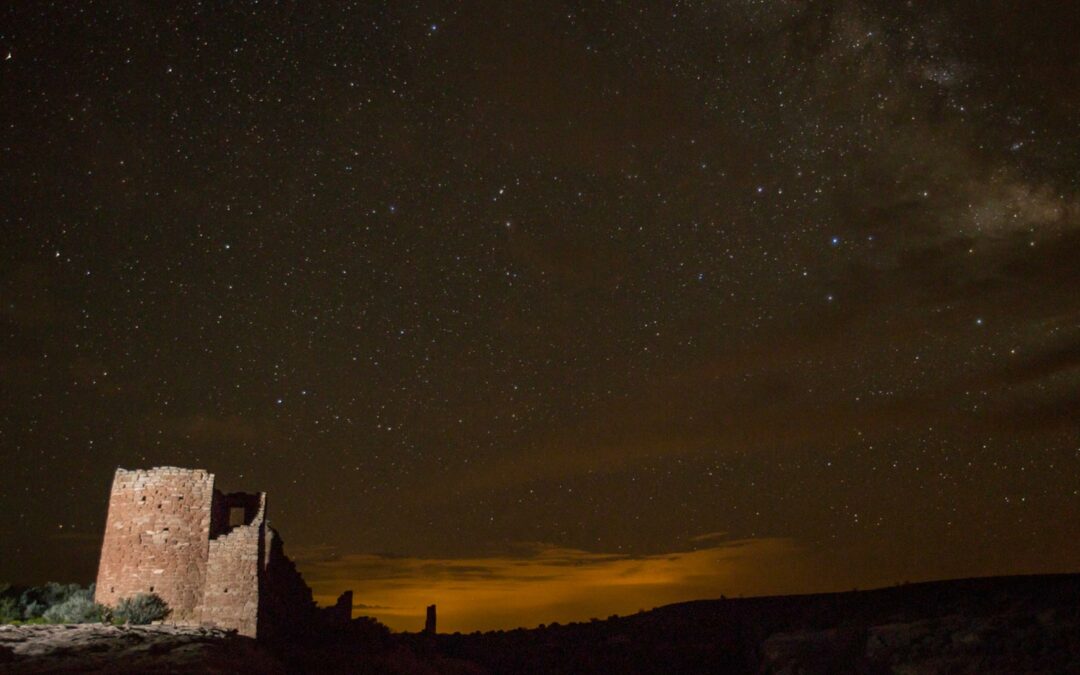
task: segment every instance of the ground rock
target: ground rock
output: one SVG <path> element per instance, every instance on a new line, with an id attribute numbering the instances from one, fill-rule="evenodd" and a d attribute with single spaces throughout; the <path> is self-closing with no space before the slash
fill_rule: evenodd
<path id="1" fill-rule="evenodd" d="M 54 673 L 77 672 L 110 673 L 285 673 L 281 664 L 257 645 L 254 640 L 223 630 L 186 626 L 166 625 L 121 627 L 99 624 L 66 624 L 68 625 L 0 626 L 0 673 Z"/>

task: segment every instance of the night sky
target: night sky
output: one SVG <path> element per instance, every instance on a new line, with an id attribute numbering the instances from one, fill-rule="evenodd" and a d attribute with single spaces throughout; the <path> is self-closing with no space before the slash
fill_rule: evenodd
<path id="1" fill-rule="evenodd" d="M 269 516 L 321 601 L 354 587 L 358 609 L 398 628 L 419 629 L 425 604 L 439 603 L 441 630 L 507 627 L 625 613 L 681 599 L 858 588 L 935 578 L 1080 569 L 1080 28 L 1076 3 L 969 0 L 948 3 L 763 0 L 598 3 L 305 2 L 166 3 L 16 0 L 0 13 L 0 581 L 93 580 L 114 468 L 206 467 L 226 490 L 269 491 Z"/>

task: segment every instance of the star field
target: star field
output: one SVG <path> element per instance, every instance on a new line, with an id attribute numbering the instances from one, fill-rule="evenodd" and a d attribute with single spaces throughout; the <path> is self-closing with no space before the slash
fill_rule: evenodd
<path id="1" fill-rule="evenodd" d="M 170 465 L 208 468 L 226 488 L 268 490 L 271 516 L 317 591 L 330 562 L 366 553 L 405 560 L 536 560 L 535 546 L 578 552 L 582 566 L 607 554 L 649 561 L 692 552 L 754 539 L 777 573 L 769 578 L 730 576 L 686 596 L 822 590 L 945 577 L 1074 570 L 1080 562 L 1080 114 L 1080 15 L 1070 3 L 769 1 L 645 3 L 183 3 L 177 7 L 92 1 L 11 3 L 0 19 L 4 207 L 0 208 L 0 580 L 92 579 L 113 469 Z M 501 626 L 532 619 L 533 614 L 489 619 Z"/>

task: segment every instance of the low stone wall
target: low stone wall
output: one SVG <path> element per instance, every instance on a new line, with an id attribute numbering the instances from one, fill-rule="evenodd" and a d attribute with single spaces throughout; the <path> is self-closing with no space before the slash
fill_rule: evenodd
<path id="1" fill-rule="evenodd" d="M 264 541 L 262 588 L 260 594 L 260 634 L 273 638 L 288 632 L 294 632 L 299 628 L 307 628 L 315 623 L 316 607 L 311 591 L 296 568 L 294 562 L 285 555 L 282 538 L 268 523 L 265 528 Z"/>
<path id="2" fill-rule="evenodd" d="M 205 587 L 201 608 L 200 620 L 205 623 L 237 629 L 240 634 L 255 637 L 258 633 L 258 623 L 263 551 L 265 500 L 263 496 L 257 515 L 251 524 L 239 526 L 209 542 L 209 546 Z"/>

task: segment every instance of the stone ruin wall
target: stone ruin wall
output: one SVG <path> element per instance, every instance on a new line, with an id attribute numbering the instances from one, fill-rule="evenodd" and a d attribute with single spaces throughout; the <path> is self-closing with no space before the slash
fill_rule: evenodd
<path id="1" fill-rule="evenodd" d="M 95 597 L 97 601 L 112 607 L 123 598 L 149 592 L 160 594 L 172 610 L 168 622 L 212 624 L 254 637 L 277 636 L 318 622 L 347 623 L 351 617 L 351 592 L 344 595 L 348 604 L 318 611 L 309 588 L 291 560 L 285 555 L 281 538 L 266 521 L 266 493 L 222 493 L 214 489 L 214 475 L 202 470 L 161 467 L 148 470 L 117 470 L 112 487 Z"/>
<path id="2" fill-rule="evenodd" d="M 311 589 L 307 585 L 292 560 L 285 555 L 283 540 L 276 530 L 266 525 L 263 541 L 263 591 L 260 595 L 259 616 L 260 634 L 273 638 L 276 631 L 295 622 L 299 617 L 302 621 L 319 613 Z M 347 623 L 351 618 L 352 603 L 350 590 L 349 594 L 349 606 L 343 622 L 338 611 L 336 615 L 328 609 L 322 609 L 325 618 L 336 619 L 337 623 Z"/>
<path id="3" fill-rule="evenodd" d="M 113 607 L 120 599 L 152 591 L 162 597 L 172 609 L 171 619 L 178 621 L 197 621 L 204 590 L 215 477 L 205 471 L 167 467 L 149 470 L 117 470 L 111 490 L 106 528 L 97 580 L 95 600 Z"/>
<path id="4" fill-rule="evenodd" d="M 241 635 L 257 636 L 261 583 L 266 500 L 265 494 L 257 495 L 258 508 L 249 522 L 245 512 L 245 523 L 228 529 L 228 521 L 215 523 L 214 531 L 224 532 L 209 542 L 205 588 L 199 621 L 221 626 L 235 627 Z M 219 511 L 219 517 L 228 513 L 230 495 L 219 499 L 227 508 Z"/>

